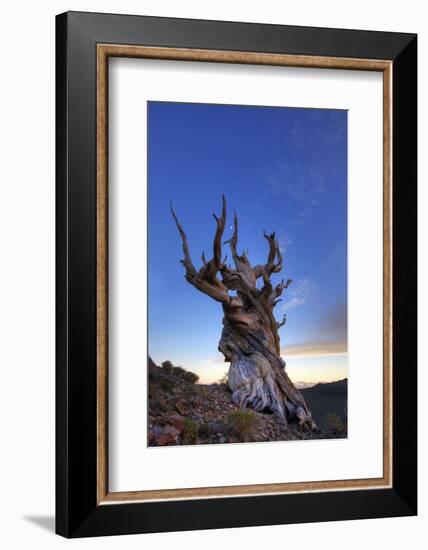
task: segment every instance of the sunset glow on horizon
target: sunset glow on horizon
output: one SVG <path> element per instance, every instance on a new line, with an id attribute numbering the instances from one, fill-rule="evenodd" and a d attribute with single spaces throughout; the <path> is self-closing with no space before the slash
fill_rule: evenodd
<path id="1" fill-rule="evenodd" d="M 293 279 L 274 311 L 277 320 L 288 317 L 279 331 L 281 351 L 291 381 L 314 384 L 348 378 L 347 331 L 347 111 L 325 109 L 310 109 L 157 102 L 148 105 L 148 200 L 149 222 L 148 228 L 149 354 L 158 365 L 167 360 L 199 375 L 201 383 L 215 383 L 226 374 L 229 366 L 217 350 L 221 336 L 223 312 L 220 304 L 197 290 L 186 281 L 182 264 L 182 243 L 170 211 L 170 200 L 187 236 L 190 253 L 195 266 L 199 270 L 203 250 L 207 259 L 211 257 L 215 225 L 212 214 L 220 211 L 222 193 L 227 199 L 227 217 L 223 242 L 232 237 L 234 209 L 239 219 L 239 250 L 247 250 L 251 265 L 266 264 L 268 248 L 262 231 L 275 232 L 284 261 L 282 272 L 272 274 L 272 285 L 289 278 Z M 229 253 L 228 246 L 223 246 L 222 256 Z"/>
<path id="2" fill-rule="evenodd" d="M 321 382 L 330 382 L 342 379 L 348 377 L 348 356 L 346 352 L 332 355 L 327 355 L 300 357 L 290 356 L 282 358 L 286 361 L 286 370 L 291 379 L 295 383 L 302 382 L 311 384 L 315 384 Z M 219 356 L 217 359 L 208 360 L 181 362 L 180 366 L 195 373 L 199 376 L 199 383 L 208 384 L 219 382 L 228 371 L 229 367 L 229 362 L 223 362 Z"/>

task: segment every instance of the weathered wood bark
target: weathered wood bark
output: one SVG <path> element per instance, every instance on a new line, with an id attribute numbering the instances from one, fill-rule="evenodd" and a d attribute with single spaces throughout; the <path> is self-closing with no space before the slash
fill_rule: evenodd
<path id="1" fill-rule="evenodd" d="M 185 276 L 187 281 L 196 288 L 222 304 L 224 314 L 222 335 L 219 344 L 219 349 L 230 364 L 228 380 L 232 395 L 232 400 L 242 408 L 248 407 L 257 411 L 274 413 L 281 422 L 297 422 L 302 428 L 316 429 L 308 407 L 302 395 L 294 386 L 285 369 L 285 363 L 280 355 L 280 343 L 278 330 L 285 322 L 285 317 L 279 322 L 275 319 L 273 311 L 283 292 L 292 281 L 288 280 L 273 286 L 271 280 L 271 274 L 281 272 L 283 259 L 274 233 L 265 235 L 269 248 L 268 256 L 266 264 L 252 267 L 244 251 L 240 256 L 237 249 L 238 243 L 238 220 L 235 212 L 234 219 L 234 230 L 232 238 L 224 243 L 229 245 L 234 267 L 226 264 L 226 256 L 222 261 L 222 241 L 226 219 L 226 202 L 224 197 L 221 217 L 214 216 L 217 226 L 214 238 L 213 251 L 213 258 L 207 261 L 203 252 L 202 257 L 202 267 L 197 271 L 191 258 L 186 235 L 171 205 L 171 211 L 182 239 L 184 258 L 181 262 L 185 268 Z M 261 279 L 260 289 L 256 283 Z M 230 291 L 235 291 L 237 295 L 232 295 Z"/>

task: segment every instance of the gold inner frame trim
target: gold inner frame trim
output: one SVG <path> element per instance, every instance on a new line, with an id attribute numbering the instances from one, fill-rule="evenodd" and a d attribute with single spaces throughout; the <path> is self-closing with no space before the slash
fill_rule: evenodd
<path id="1" fill-rule="evenodd" d="M 392 65 L 392 61 L 331 57 L 175 48 L 97 44 L 97 251 L 97 503 L 102 506 L 110 503 L 209 498 L 269 494 L 387 488 L 392 486 Z M 108 485 L 108 61 L 109 57 L 119 57 L 227 63 L 372 71 L 383 72 L 383 476 L 379 478 L 264 484 L 233 486 L 118 492 L 109 492 Z"/>

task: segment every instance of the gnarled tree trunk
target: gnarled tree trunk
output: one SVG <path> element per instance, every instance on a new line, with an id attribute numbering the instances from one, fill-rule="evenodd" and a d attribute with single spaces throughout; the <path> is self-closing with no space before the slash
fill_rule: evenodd
<path id="1" fill-rule="evenodd" d="M 237 251 L 238 235 L 238 220 L 235 212 L 234 219 L 234 230 L 232 238 L 224 244 L 229 244 L 234 266 L 226 265 L 226 256 L 222 261 L 222 241 L 226 219 L 226 202 L 224 197 L 221 217 L 214 216 L 217 226 L 214 239 L 213 258 L 208 261 L 202 253 L 202 266 L 197 272 L 190 256 L 186 235 L 172 207 L 171 211 L 182 239 L 184 258 L 181 262 L 185 268 L 185 276 L 188 282 L 196 288 L 222 304 L 224 314 L 222 335 L 219 344 L 219 349 L 230 364 L 229 373 L 229 386 L 232 392 L 232 400 L 242 408 L 248 407 L 260 412 L 273 412 L 282 423 L 295 422 L 304 428 L 314 429 L 315 425 L 308 407 L 302 395 L 294 386 L 286 372 L 284 362 L 280 355 L 280 344 L 278 330 L 285 322 L 285 315 L 281 322 L 276 321 L 273 311 L 283 292 L 291 281 L 283 281 L 274 287 L 271 282 L 271 274 L 281 272 L 283 259 L 274 233 L 264 235 L 270 247 L 266 264 L 252 267 L 245 253 L 239 255 Z M 260 278 L 262 282 L 259 289 L 257 282 Z M 232 295 L 229 291 L 236 291 L 236 295 Z"/>

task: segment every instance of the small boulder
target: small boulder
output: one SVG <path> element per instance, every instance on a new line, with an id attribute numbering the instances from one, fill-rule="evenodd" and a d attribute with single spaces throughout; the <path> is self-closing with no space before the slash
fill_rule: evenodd
<path id="1" fill-rule="evenodd" d="M 188 410 L 188 408 L 185 400 L 183 399 L 177 399 L 175 402 L 175 408 L 179 414 L 185 416 Z"/>
<path id="2" fill-rule="evenodd" d="M 226 427 L 223 423 L 217 422 L 207 422 L 207 427 L 211 432 L 215 433 L 219 433 L 220 435 L 224 435 L 226 432 Z"/>
<path id="3" fill-rule="evenodd" d="M 155 440 L 156 444 L 160 446 L 173 444 L 177 444 L 177 439 L 180 432 L 177 429 L 170 425 L 164 427 L 162 432 L 155 434 Z"/>
<path id="4" fill-rule="evenodd" d="M 175 443 L 175 441 L 173 437 L 171 435 L 162 433 L 162 434 L 157 435 L 155 441 L 158 446 L 162 446 L 170 444 Z"/>
<path id="5" fill-rule="evenodd" d="M 166 434 L 170 435 L 176 440 L 180 432 L 178 429 L 171 425 L 167 425 L 164 429 L 164 434 Z"/>
<path id="6" fill-rule="evenodd" d="M 177 429 L 180 433 L 184 430 L 184 426 L 185 418 L 181 415 L 176 413 L 172 413 L 169 417 L 168 420 L 170 425 Z"/>

